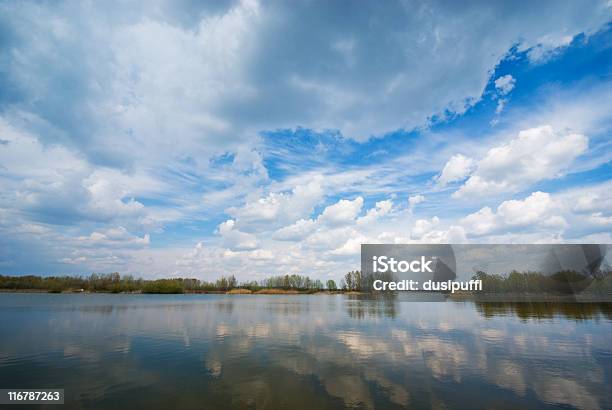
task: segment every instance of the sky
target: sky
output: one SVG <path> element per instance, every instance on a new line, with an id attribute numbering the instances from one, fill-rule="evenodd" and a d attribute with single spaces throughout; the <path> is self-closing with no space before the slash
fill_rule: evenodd
<path id="1" fill-rule="evenodd" d="M 326 280 L 358 268 L 361 243 L 612 243 L 612 3 L 608 1 L 359 2 L 355 1 L 153 1 L 145 2 L 0 1 L 0 273 L 55 275 L 113 271 L 149 278 L 185 276 L 209 280 L 232 273 L 241 281 L 258 280 L 270 275 L 299 273 Z"/>

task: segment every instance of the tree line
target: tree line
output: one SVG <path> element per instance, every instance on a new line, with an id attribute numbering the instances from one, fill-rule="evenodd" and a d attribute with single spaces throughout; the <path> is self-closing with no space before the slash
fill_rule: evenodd
<path id="1" fill-rule="evenodd" d="M 235 289 L 247 289 L 254 292 L 264 289 L 275 289 L 312 293 L 324 290 L 335 291 L 369 292 L 374 279 L 394 280 L 389 277 L 380 278 L 372 275 L 364 275 L 358 270 L 345 273 L 338 285 L 331 278 L 324 283 L 320 280 L 297 274 L 272 276 L 259 281 L 250 281 L 239 283 L 233 275 L 223 276 L 214 281 L 204 281 L 192 278 L 148 279 L 136 278 L 131 275 L 122 275 L 115 273 L 100 274 L 96 273 L 86 276 L 10 276 L 0 275 L 0 289 L 11 290 L 36 290 L 52 292 L 77 291 L 123 293 L 186 293 L 209 292 L 225 292 Z M 544 275 L 538 272 L 521 272 L 513 271 L 506 275 L 492 274 L 480 271 L 471 278 L 483 281 L 483 291 L 492 293 L 515 292 L 572 292 L 584 286 L 589 288 L 589 291 L 604 292 L 612 292 L 612 271 L 604 272 L 594 281 L 578 273 L 570 271 L 558 272 L 552 275 Z"/>
<path id="2" fill-rule="evenodd" d="M 491 274 L 481 271 L 476 272 L 471 279 L 482 280 L 482 288 L 485 293 L 547 293 L 551 292 L 558 293 L 572 293 L 577 291 L 581 291 L 587 288 L 590 292 L 605 293 L 612 291 L 612 271 L 601 272 L 594 278 L 578 272 L 567 270 L 548 275 L 531 271 L 525 272 L 511 271 L 508 275 Z"/>
<path id="3" fill-rule="evenodd" d="M 297 274 L 272 276 L 260 281 L 250 281 L 238 283 L 234 275 L 223 276 L 214 281 L 203 281 L 193 278 L 148 279 L 136 278 L 131 275 L 121 275 L 117 272 L 104 274 L 94 273 L 88 276 L 38 276 L 34 275 L 18 276 L 10 276 L 0 275 L 0 289 L 11 290 L 36 290 L 52 292 L 76 291 L 122 293 L 185 293 L 208 292 L 225 292 L 235 289 L 247 289 L 253 291 L 265 289 L 278 289 L 305 292 L 315 292 L 324 290 L 335 291 L 339 290 L 352 291 L 359 291 L 361 287 L 356 285 L 356 278 L 361 276 L 357 271 L 350 272 L 343 278 L 339 288 L 334 280 L 330 279 L 324 283 L 320 280 Z"/>

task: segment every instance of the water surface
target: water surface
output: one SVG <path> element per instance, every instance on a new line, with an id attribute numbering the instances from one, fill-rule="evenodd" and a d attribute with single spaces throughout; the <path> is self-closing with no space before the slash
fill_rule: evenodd
<path id="1" fill-rule="evenodd" d="M 365 300 L 350 296 L 212 295 L 0 294 L 0 388 L 65 388 L 65 408 L 153 409 L 206 408 L 304 409 L 323 408 L 547 408 L 558 407 L 595 409 L 612 407 L 612 307 L 608 305 L 568 304 L 475 304 L 471 302 L 395 302 L 391 300 Z"/>

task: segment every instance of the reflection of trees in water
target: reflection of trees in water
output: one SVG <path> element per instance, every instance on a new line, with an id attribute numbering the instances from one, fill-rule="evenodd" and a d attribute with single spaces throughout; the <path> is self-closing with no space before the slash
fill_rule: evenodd
<path id="1" fill-rule="evenodd" d="M 233 312 L 234 308 L 234 304 L 233 300 L 228 300 L 226 301 L 221 301 L 216 303 L 215 306 L 217 311 L 221 313 L 230 314 Z"/>
<path id="2" fill-rule="evenodd" d="M 612 320 L 612 303 L 571 303 L 549 302 L 474 302 L 479 313 L 488 318 L 496 316 L 508 316 L 513 315 L 523 319 L 548 319 L 557 316 L 562 316 L 569 319 L 578 320 L 585 320 L 602 317 Z"/>
<path id="3" fill-rule="evenodd" d="M 563 302 L 474 302 L 477 310 L 481 315 L 488 318 L 496 316 L 514 316 L 524 319 L 546 319 L 560 316 L 575 320 L 587 320 L 602 317 L 612 320 L 612 303 L 597 302 L 587 303 Z M 400 312 L 400 304 L 396 296 L 391 294 L 383 295 L 346 295 L 348 300 L 345 304 L 346 311 L 351 318 L 360 319 L 375 317 L 384 317 L 395 318 Z"/>
<path id="4" fill-rule="evenodd" d="M 108 315 L 97 314 L 97 310 L 67 311 L 61 323 L 50 321 L 50 314 L 32 316 L 36 324 L 24 339 L 11 338 L 17 352 L 34 366 L 43 346 L 25 342 L 44 338 L 48 352 L 63 351 L 65 364 L 74 364 L 62 379 L 67 390 L 84 394 L 72 396 L 72 407 L 87 406 L 104 408 L 130 401 L 133 408 L 358 408 L 499 407 L 499 403 L 516 408 L 559 404 L 581 408 L 609 408 L 611 402 L 605 386 L 609 384 L 606 338 L 611 323 L 601 319 L 599 326 L 569 326 L 561 317 L 554 321 L 517 323 L 511 319 L 485 320 L 489 316 L 550 317 L 516 310 L 535 308 L 554 311 L 586 309 L 581 318 L 588 319 L 610 313 L 611 305 L 468 303 L 410 303 L 400 312 L 398 298 L 359 295 L 226 297 L 216 296 L 195 297 L 190 309 L 182 302 L 150 304 Z M 43 374 L 39 366 L 27 375 Z M 49 369 L 47 377 L 58 375 L 57 370 Z M 16 372 L 5 372 L 14 381 Z M 129 297 L 140 303 L 146 299 Z"/>
<path id="5" fill-rule="evenodd" d="M 396 299 L 396 296 L 392 294 L 370 294 L 366 295 L 347 295 L 348 300 L 345 305 L 348 315 L 353 318 L 360 319 L 368 317 L 388 317 L 392 318 L 396 317 L 399 312 L 399 306 Z"/>
<path id="6" fill-rule="evenodd" d="M 280 314 L 284 316 L 295 316 L 308 313 L 310 309 L 308 305 L 303 303 L 297 302 L 289 302 L 284 301 L 277 303 L 270 303 L 266 305 L 266 310 L 274 314 Z"/>

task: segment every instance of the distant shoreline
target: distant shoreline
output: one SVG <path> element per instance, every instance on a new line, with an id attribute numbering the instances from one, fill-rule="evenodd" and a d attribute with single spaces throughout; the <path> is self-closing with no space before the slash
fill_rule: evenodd
<path id="1" fill-rule="evenodd" d="M 188 291 L 172 293 L 158 292 L 144 292 L 140 291 L 126 292 L 98 291 L 80 290 L 76 289 L 72 290 L 65 290 L 58 292 L 46 289 L 0 289 L 0 294 L 4 293 L 51 294 L 107 294 L 130 295 L 143 294 L 141 295 L 154 294 L 183 294 L 187 295 L 194 294 L 217 294 L 240 295 L 328 295 L 333 295 L 338 294 L 349 295 L 366 294 L 363 292 L 337 290 L 335 291 L 318 291 L 314 292 L 310 291 L 288 290 L 269 288 L 271 289 L 263 289 L 256 291 L 251 291 L 247 289 L 233 289 L 229 291 Z"/>
<path id="2" fill-rule="evenodd" d="M 248 289 L 237 288 L 227 291 L 187 291 L 174 293 L 133 291 L 133 292 L 93 291 L 75 289 L 58 292 L 45 289 L 0 289 L 0 294 L 104 294 L 127 295 L 212 295 L 365 295 L 369 292 L 335 290 L 331 291 L 324 290 L 315 292 L 298 290 L 269 288 L 252 291 Z M 552 294 L 542 294 L 528 293 L 524 294 L 514 293 L 483 293 L 472 294 L 462 293 L 449 294 L 449 300 L 455 302 L 512 303 L 612 303 L 612 294 L 602 294 L 584 293 L 564 295 Z"/>

